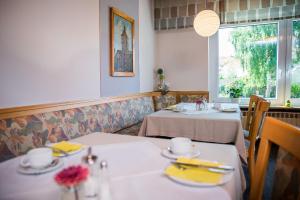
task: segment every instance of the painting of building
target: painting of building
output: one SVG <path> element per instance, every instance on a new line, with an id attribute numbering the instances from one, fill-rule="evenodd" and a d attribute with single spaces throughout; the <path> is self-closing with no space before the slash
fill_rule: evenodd
<path id="1" fill-rule="evenodd" d="M 111 37 L 111 48 L 112 46 L 111 57 L 112 62 L 111 71 L 111 76 L 134 76 L 134 52 L 133 45 L 134 39 L 133 41 L 134 33 L 134 20 L 112 7 L 111 14 L 111 26 L 112 30 Z"/>

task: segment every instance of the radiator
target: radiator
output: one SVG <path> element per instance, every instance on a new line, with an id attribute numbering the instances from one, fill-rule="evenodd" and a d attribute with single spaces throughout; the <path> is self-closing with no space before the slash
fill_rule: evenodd
<path id="1" fill-rule="evenodd" d="M 278 112 L 270 111 L 272 112 L 267 112 L 267 116 L 273 117 L 279 120 L 286 122 L 295 126 L 300 127 L 300 113 L 298 112 Z M 247 111 L 242 111 L 243 116 L 242 118 L 243 126 L 245 126 L 246 120 Z"/>

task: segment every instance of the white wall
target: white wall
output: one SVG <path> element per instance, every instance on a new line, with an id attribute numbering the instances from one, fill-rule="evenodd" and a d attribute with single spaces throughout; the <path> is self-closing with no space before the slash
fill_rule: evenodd
<path id="1" fill-rule="evenodd" d="M 152 0 L 140 0 L 139 3 L 139 28 L 140 34 L 139 51 L 140 59 L 139 57 L 140 73 L 140 92 L 144 92 L 153 91 L 153 84 L 155 61 L 155 48 L 156 40 L 155 42 L 156 35 L 154 30 L 153 19 L 153 9 Z"/>
<path id="2" fill-rule="evenodd" d="M 157 33 L 156 62 L 156 66 L 165 68 L 166 77 L 166 81 L 171 84 L 171 90 L 208 90 L 208 39 L 197 35 L 193 28 L 182 30 L 161 31 Z"/>
<path id="3" fill-rule="evenodd" d="M 0 0 L 0 107 L 7 107 L 54 102 L 83 99 L 94 99 L 100 97 L 99 31 L 99 0 L 25 0 Z"/>
<path id="4" fill-rule="evenodd" d="M 100 36 L 101 44 L 100 48 L 101 62 L 101 96 L 112 96 L 127 95 L 140 92 L 139 59 L 139 35 L 139 0 L 100 0 Z M 114 7 L 130 16 L 135 20 L 134 31 L 134 68 L 135 76 L 131 77 L 112 77 L 110 74 L 110 12 L 110 7 Z"/>
<path id="5" fill-rule="evenodd" d="M 25 0 L 0 0 L 0 107 L 7 107 L 84 99 L 95 99 L 100 97 L 100 81 L 102 89 L 115 85 L 115 81 L 100 80 L 100 31 L 99 23 L 103 25 L 99 20 L 101 10 L 108 14 L 109 0 Z M 112 6 L 119 7 L 135 17 L 138 25 L 136 35 L 139 41 L 137 48 L 139 77 L 133 85 L 123 84 L 132 89 L 143 92 L 153 90 L 153 68 L 160 66 L 165 68 L 167 81 L 171 83 L 171 90 L 208 90 L 208 84 L 208 41 L 195 33 L 193 29 L 154 32 L 153 27 L 152 0 L 140 0 L 137 4 L 129 1 L 114 0 Z M 101 60 L 102 76 L 108 76 L 108 56 L 102 55 Z M 107 43 L 107 39 L 101 37 L 101 46 Z M 104 25 L 101 33 L 107 33 L 108 26 Z M 100 9 L 99 1 L 104 5 Z M 114 78 L 117 82 L 121 82 L 119 78 Z M 132 14 L 129 7 L 134 7 Z"/>

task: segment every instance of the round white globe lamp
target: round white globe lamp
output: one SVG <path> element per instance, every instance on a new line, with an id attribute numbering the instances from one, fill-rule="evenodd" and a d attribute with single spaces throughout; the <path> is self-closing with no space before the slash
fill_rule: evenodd
<path id="1" fill-rule="evenodd" d="M 207 37 L 211 36 L 217 32 L 219 28 L 220 24 L 220 20 L 218 15 L 217 14 L 217 13 L 212 10 L 203 10 L 196 15 L 193 25 L 195 30 L 200 36 Z"/>

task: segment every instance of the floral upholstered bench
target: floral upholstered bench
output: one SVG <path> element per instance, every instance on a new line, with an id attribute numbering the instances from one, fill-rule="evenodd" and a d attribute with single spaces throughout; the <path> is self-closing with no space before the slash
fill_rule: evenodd
<path id="1" fill-rule="evenodd" d="M 208 101 L 209 99 L 209 92 L 207 91 L 171 91 L 164 95 L 159 94 L 161 93 L 155 92 L 154 92 L 153 96 L 154 100 L 155 110 L 157 111 L 175 104 L 183 102 L 186 103 L 194 103 L 198 100 L 204 98 Z"/>
<path id="2" fill-rule="evenodd" d="M 43 112 L 45 109 L 34 111 L 37 113 L 21 115 L 16 117 L 0 117 L 0 161 L 2 161 L 24 154 L 30 149 L 43 146 L 47 143 L 52 143 L 64 140 L 68 140 L 95 132 L 102 132 L 113 133 L 128 127 L 131 127 L 142 122 L 144 117 L 150 113 L 154 112 L 154 108 L 152 96 L 147 95 L 143 96 L 134 96 L 131 98 L 126 98 L 123 100 L 116 100 L 114 99 L 110 102 L 99 103 L 95 102 L 81 103 L 80 104 L 87 104 L 87 106 L 77 107 L 76 103 L 72 106 L 67 105 L 62 107 L 75 107 L 73 108 L 56 110 L 48 112 Z"/>

